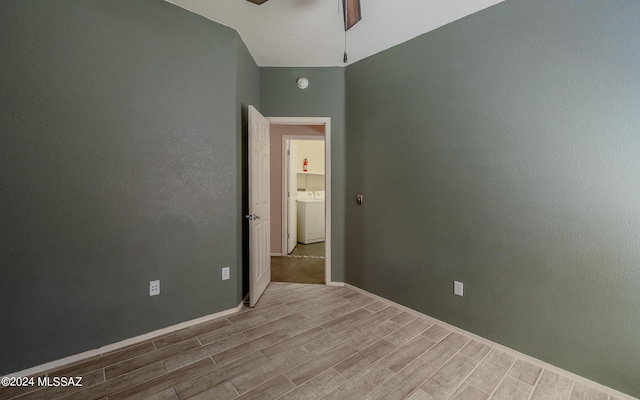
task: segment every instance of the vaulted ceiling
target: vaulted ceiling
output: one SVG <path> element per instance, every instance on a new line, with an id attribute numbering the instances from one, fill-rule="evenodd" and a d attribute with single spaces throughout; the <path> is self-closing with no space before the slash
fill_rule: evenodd
<path id="1" fill-rule="evenodd" d="M 343 25 L 342 0 L 271 0 L 259 6 L 244 0 L 166 0 L 176 5 L 237 30 L 259 66 L 344 66 L 343 55 L 345 48 L 345 35 L 349 63 L 355 62 L 504 0 L 361 0 L 362 19 L 345 34 Z"/>

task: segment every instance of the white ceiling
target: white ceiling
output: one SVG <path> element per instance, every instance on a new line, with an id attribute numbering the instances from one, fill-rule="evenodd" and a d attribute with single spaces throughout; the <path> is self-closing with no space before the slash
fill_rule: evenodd
<path id="1" fill-rule="evenodd" d="M 259 66 L 344 66 L 343 57 L 345 42 L 341 0 L 270 0 L 259 6 L 244 0 L 166 0 L 176 5 L 237 30 Z M 347 50 L 349 63 L 355 62 L 504 0 L 361 0 L 362 20 L 347 32 Z"/>

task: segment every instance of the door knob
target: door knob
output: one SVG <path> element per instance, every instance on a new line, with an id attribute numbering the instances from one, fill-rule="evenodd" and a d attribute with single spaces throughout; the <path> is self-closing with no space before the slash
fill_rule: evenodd
<path id="1" fill-rule="evenodd" d="M 256 220 L 261 218 L 258 215 L 254 214 L 247 214 L 249 215 L 245 215 L 245 219 L 246 218 L 251 221 L 252 220 Z"/>

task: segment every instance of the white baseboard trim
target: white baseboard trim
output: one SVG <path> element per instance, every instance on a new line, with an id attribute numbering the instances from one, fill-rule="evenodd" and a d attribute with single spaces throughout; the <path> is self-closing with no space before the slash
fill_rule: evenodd
<path id="1" fill-rule="evenodd" d="M 345 285 L 345 283 L 343 282 L 339 282 L 329 281 L 331 282 L 327 282 L 326 285 L 329 286 L 344 287 Z"/>
<path id="2" fill-rule="evenodd" d="M 276 256 L 279 257 L 283 257 L 283 254 L 281 253 L 271 253 L 270 256 L 272 257 Z"/>
<path id="3" fill-rule="evenodd" d="M 353 290 L 375 298 L 380 301 L 430 320 L 443 326 L 450 330 L 471 338 L 488 345 L 499 349 L 516 357 L 553 372 L 592 387 L 612 396 L 614 396 L 621 400 L 639 400 L 635 398 L 611 388 L 547 363 L 505 346 L 467 331 L 410 308 L 394 302 L 385 298 L 369 292 L 365 290 L 349 284 L 344 283 L 341 285 Z"/>
<path id="4" fill-rule="evenodd" d="M 49 362 L 17 372 L 5 375 L 12 377 L 22 377 L 35 375 L 92 357 L 116 350 L 145 341 L 195 325 L 239 312 L 243 306 L 241 302 L 237 307 L 201 317 L 147 333 L 98 348 Z"/>

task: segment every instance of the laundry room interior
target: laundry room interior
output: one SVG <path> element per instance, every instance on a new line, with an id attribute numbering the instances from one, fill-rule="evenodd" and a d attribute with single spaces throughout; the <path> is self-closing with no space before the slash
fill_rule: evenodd
<path id="1" fill-rule="evenodd" d="M 324 283 L 325 261 L 325 209 L 326 203 L 325 187 L 326 183 L 325 165 L 326 161 L 324 131 L 322 126 L 290 125 L 271 125 L 271 213 L 272 217 L 271 232 L 271 265 L 272 281 L 303 283 Z"/>

